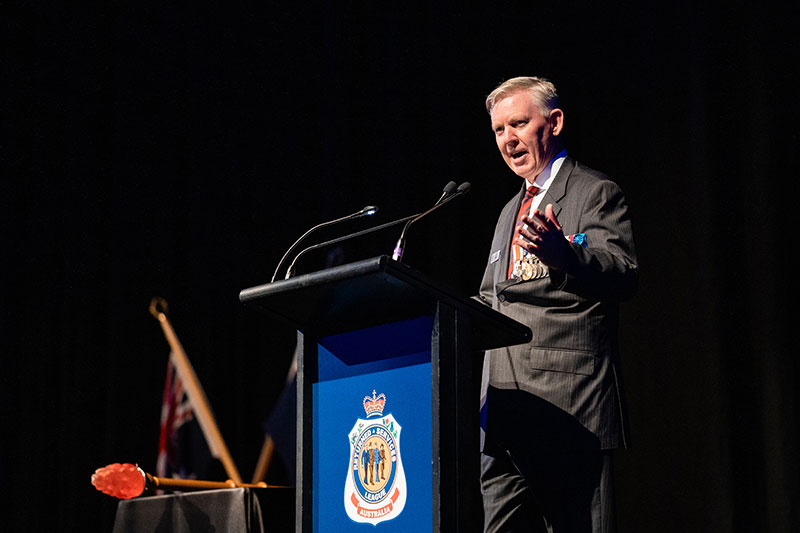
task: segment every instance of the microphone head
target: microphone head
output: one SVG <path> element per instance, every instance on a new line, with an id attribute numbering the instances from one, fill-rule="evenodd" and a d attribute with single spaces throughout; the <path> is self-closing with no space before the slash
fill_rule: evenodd
<path id="1" fill-rule="evenodd" d="M 444 187 L 443 192 L 444 196 L 447 196 L 451 194 L 456 187 L 456 183 L 453 181 L 451 181 Z"/>
<path id="2" fill-rule="evenodd" d="M 366 206 L 357 214 L 360 216 L 370 216 L 375 214 L 378 210 L 378 206 Z"/>
<path id="3" fill-rule="evenodd" d="M 458 186 L 458 188 L 456 192 L 457 194 L 461 194 L 465 193 L 469 191 L 472 185 L 468 182 L 463 182 L 462 184 Z"/>

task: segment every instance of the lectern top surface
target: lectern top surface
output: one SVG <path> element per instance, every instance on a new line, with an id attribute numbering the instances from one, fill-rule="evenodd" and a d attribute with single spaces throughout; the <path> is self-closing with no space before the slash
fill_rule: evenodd
<path id="1" fill-rule="evenodd" d="M 441 302 L 468 316 L 472 325 L 473 348 L 486 349 L 528 342 L 532 336 L 529 328 L 470 298 L 460 296 L 432 281 L 419 272 L 386 256 L 380 256 L 365 260 L 246 289 L 240 292 L 240 301 L 257 307 L 288 322 L 295 328 L 321 336 L 345 332 L 435 313 L 437 303 Z"/>

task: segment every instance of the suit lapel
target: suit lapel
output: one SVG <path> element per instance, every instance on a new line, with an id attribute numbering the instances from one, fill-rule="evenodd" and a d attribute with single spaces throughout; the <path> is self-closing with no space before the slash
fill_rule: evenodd
<path id="1" fill-rule="evenodd" d="M 562 209 L 560 202 L 566 194 L 569 178 L 576 165 L 575 160 L 567 156 L 552 183 L 545 193 L 544 197 L 539 205 L 539 209 L 543 211 L 548 203 L 553 205 L 554 215 L 558 218 Z"/>

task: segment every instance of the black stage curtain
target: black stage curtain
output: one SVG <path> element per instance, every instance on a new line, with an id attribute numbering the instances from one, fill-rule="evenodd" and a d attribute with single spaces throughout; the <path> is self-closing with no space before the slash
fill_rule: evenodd
<path id="1" fill-rule="evenodd" d="M 520 184 L 498 157 L 482 101 L 494 85 L 511 76 L 536 73 L 559 84 L 570 154 L 588 165 L 606 172 L 621 184 L 632 207 L 642 274 L 640 294 L 623 308 L 621 341 L 635 448 L 618 454 L 618 513 L 622 531 L 790 531 L 798 524 L 797 391 L 798 363 L 792 354 L 795 234 L 789 216 L 797 202 L 797 41 L 791 17 L 762 3 L 633 2 L 611 8 L 601 3 L 532 2 L 453 9 L 435 2 L 423 8 L 381 2 L 220 5 L 206 2 L 82 5 L 64 3 L 3 7 L 3 121 L 1 205 L 3 241 L 0 477 L 4 524 L 11 530 L 111 530 L 116 503 L 88 483 L 93 469 L 115 461 L 137 462 L 151 472 L 155 466 L 161 397 L 168 347 L 147 308 L 151 296 L 162 295 L 170 302 L 172 321 L 209 395 L 224 436 L 244 476 L 249 479 L 262 442 L 262 423 L 279 396 L 292 356 L 294 333 L 240 306 L 238 291 L 268 281 L 283 251 L 308 227 L 374 203 L 382 208 L 374 224 L 422 210 L 434 201 L 447 181 L 471 181 L 473 192 L 411 228 L 405 262 L 467 295 L 477 291 L 497 213 Z M 398 233 L 390 230 L 337 249 L 314 252 L 297 267 L 300 272 L 390 252 Z M 363 219 L 319 235 L 320 239 L 364 228 Z"/>

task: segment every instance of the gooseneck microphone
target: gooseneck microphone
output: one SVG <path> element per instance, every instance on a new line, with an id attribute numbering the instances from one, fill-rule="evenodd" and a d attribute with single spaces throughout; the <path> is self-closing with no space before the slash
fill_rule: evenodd
<path id="1" fill-rule="evenodd" d="M 455 198 L 469 191 L 472 185 L 468 182 L 464 182 L 453 192 L 456 183 L 451 181 L 445 187 L 442 195 L 433 207 L 414 217 L 407 221 L 397 242 L 394 249 L 392 259 L 401 263 L 405 247 L 405 236 L 410 225 Z"/>
<path id="2" fill-rule="evenodd" d="M 437 201 L 435 205 L 436 206 L 444 201 L 448 197 L 452 194 L 457 185 L 455 181 L 451 181 L 446 184 L 440 197 Z"/>
<path id="3" fill-rule="evenodd" d="M 288 279 L 295 274 L 295 265 L 300 257 L 311 251 L 327 246 L 331 245 L 377 231 L 405 222 L 419 215 L 419 214 L 407 216 L 375 227 L 369 228 L 347 235 L 307 247 L 298 253 L 288 268 L 284 279 Z"/>
<path id="4" fill-rule="evenodd" d="M 349 220 L 365 216 L 370 216 L 376 213 L 378 210 L 378 206 L 367 206 L 352 214 L 333 220 L 321 223 L 311 228 L 298 238 L 286 252 L 280 260 L 272 277 L 271 282 L 274 282 L 278 272 L 289 254 L 294 251 L 301 242 L 309 235 L 318 229 Z"/>

